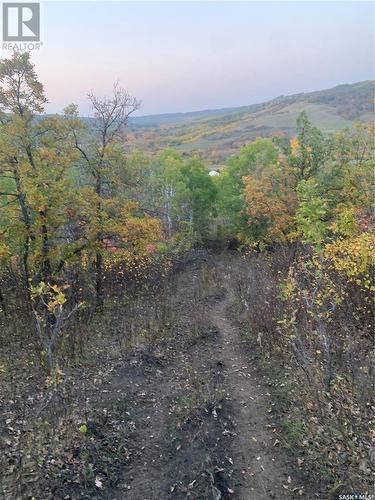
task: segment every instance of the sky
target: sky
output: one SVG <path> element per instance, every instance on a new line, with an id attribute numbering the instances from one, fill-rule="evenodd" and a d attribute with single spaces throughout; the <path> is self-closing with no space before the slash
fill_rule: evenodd
<path id="1" fill-rule="evenodd" d="M 44 84 L 49 101 L 47 112 L 59 112 L 70 102 L 78 104 L 82 115 L 89 114 L 87 94 L 91 91 L 100 96 L 109 95 L 113 81 L 119 80 L 121 85 L 143 102 L 138 115 L 189 111 L 246 105 L 267 100 L 277 96 L 328 88 L 341 83 L 350 83 L 374 78 L 374 4 L 370 2 L 333 1 L 297 2 L 270 1 L 228 2 L 75 2 L 51 2 L 41 2 L 42 13 L 41 28 L 43 47 L 32 55 L 40 79 Z M 1 57 L 9 57 L 11 53 L 1 50 Z"/>

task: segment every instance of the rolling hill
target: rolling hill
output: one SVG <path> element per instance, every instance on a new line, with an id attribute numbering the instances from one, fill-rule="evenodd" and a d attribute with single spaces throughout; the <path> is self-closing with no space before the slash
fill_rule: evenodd
<path id="1" fill-rule="evenodd" d="M 145 116 L 132 118 L 130 125 L 129 143 L 131 147 L 154 152 L 171 145 L 183 153 L 196 153 L 206 159 L 210 164 L 219 165 L 229 156 L 235 153 L 239 147 L 260 136 L 285 135 L 290 136 L 295 133 L 295 124 L 298 114 L 304 110 L 313 124 L 326 132 L 334 132 L 353 125 L 356 121 L 369 122 L 374 119 L 374 81 L 364 81 L 360 83 L 340 85 L 330 89 L 279 97 L 267 102 L 240 107 L 184 113 L 177 113 Z"/>

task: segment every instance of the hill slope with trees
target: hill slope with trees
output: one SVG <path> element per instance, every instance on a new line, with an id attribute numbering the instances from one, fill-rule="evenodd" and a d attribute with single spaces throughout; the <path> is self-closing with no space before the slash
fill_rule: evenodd
<path id="1" fill-rule="evenodd" d="M 341 85 L 325 90 L 288 96 L 281 96 L 268 102 L 237 108 L 176 114 L 135 117 L 130 122 L 131 133 L 129 139 L 130 145 L 154 152 L 162 148 L 172 146 L 183 153 L 198 154 L 212 165 L 222 165 L 226 158 L 234 154 L 250 140 L 260 137 L 281 136 L 292 137 L 296 132 L 296 119 L 302 111 L 306 111 L 312 124 L 327 133 L 335 132 L 354 125 L 357 122 L 367 123 L 373 121 L 375 93 L 374 95 L 374 81 L 366 81 L 353 84 Z"/>
<path id="2" fill-rule="evenodd" d="M 27 52 L 0 61 L 0 492 L 4 498 L 123 498 L 142 499 L 151 491 L 154 498 L 246 498 L 299 497 L 328 499 L 335 495 L 369 491 L 374 467 L 373 443 L 374 437 L 374 263 L 374 124 L 360 123 L 329 134 L 315 127 L 304 110 L 297 117 L 294 134 L 252 139 L 226 161 L 220 175 L 211 178 L 204 160 L 169 147 L 153 153 L 127 150 L 128 121 L 140 103 L 117 84 L 106 99 L 89 94 L 94 118 L 89 124 L 80 118 L 76 105 L 68 105 L 63 116 L 44 116 L 46 96 Z M 351 105 L 341 111 L 349 116 L 353 111 Z"/>

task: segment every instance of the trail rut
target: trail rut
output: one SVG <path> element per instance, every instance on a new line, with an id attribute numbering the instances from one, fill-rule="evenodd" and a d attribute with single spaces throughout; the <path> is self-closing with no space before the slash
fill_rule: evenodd
<path id="1" fill-rule="evenodd" d="M 273 404 L 265 382 L 252 362 L 248 351 L 244 346 L 239 328 L 231 318 L 230 307 L 235 299 L 229 267 L 226 259 L 210 259 L 206 264 L 214 278 L 214 287 L 199 306 L 192 298 L 193 283 L 200 271 L 196 269 L 185 272 L 179 286 L 180 297 L 176 301 L 180 327 L 176 329 L 174 343 L 168 358 L 160 362 L 133 361 L 120 371 L 112 381 L 112 390 L 128 395 L 129 402 L 128 411 L 134 428 L 129 446 L 132 450 L 129 465 L 117 487 L 99 498 L 123 500 L 211 499 L 256 500 L 287 498 L 308 498 L 299 479 L 294 475 L 295 468 L 289 455 L 282 450 L 271 415 Z M 189 337 L 194 321 L 199 323 L 200 334 Z"/>
<path id="2" fill-rule="evenodd" d="M 299 487 L 292 479 L 293 475 L 290 466 L 290 458 L 279 451 L 279 441 L 274 432 L 268 415 L 272 408 L 272 401 L 264 383 L 259 378 L 256 368 L 251 365 L 251 361 L 243 346 L 239 330 L 228 317 L 228 309 L 235 299 L 231 284 L 230 276 L 221 263 L 218 271 L 221 282 L 226 284 L 226 291 L 223 300 L 215 302 L 208 312 L 210 319 L 214 322 L 221 333 L 221 343 L 218 347 L 225 366 L 225 383 L 232 402 L 232 419 L 236 430 L 231 449 L 235 472 L 234 476 L 237 487 L 233 497 L 242 500 L 259 500 L 284 497 L 291 497 L 293 489 Z"/>

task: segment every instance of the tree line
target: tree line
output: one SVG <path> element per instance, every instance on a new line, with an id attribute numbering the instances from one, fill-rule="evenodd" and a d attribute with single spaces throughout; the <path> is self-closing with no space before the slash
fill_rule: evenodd
<path id="1" fill-rule="evenodd" d="M 127 149 L 126 134 L 130 116 L 140 107 L 140 102 L 115 83 L 108 98 L 89 94 L 92 118 L 83 120 L 76 105 L 68 105 L 61 115 L 45 115 L 44 109 L 47 99 L 28 53 L 16 53 L 0 62 L 0 343 L 20 342 L 34 350 L 41 370 L 47 371 L 49 386 L 58 388 L 62 377 L 60 366 L 82 353 L 91 330 L 118 337 L 120 347 L 137 335 L 148 335 L 152 341 L 173 320 L 172 301 L 175 283 L 171 277 L 181 255 L 190 248 L 214 243 L 239 249 L 244 260 L 234 280 L 251 339 L 257 343 L 265 359 L 282 365 L 285 375 L 277 388 L 287 402 L 285 432 L 288 445 L 307 449 L 307 457 L 336 488 L 346 477 L 359 486 L 370 472 L 369 443 L 374 431 L 371 425 L 373 383 L 374 277 L 374 125 L 364 124 L 326 135 L 312 125 L 303 111 L 297 119 L 295 137 L 283 135 L 252 141 L 227 160 L 218 177 L 210 177 L 207 165 L 198 157 L 181 154 L 171 147 L 151 155 Z"/>
<path id="2" fill-rule="evenodd" d="M 183 248 L 212 239 L 228 241 L 234 238 L 239 246 L 260 251 L 290 246 L 301 248 L 329 268 L 343 275 L 365 293 L 373 290 L 369 271 L 373 263 L 372 212 L 373 126 L 362 124 L 335 134 L 325 135 L 311 124 L 304 112 L 298 117 L 295 138 L 279 137 L 258 139 L 243 147 L 236 156 L 230 158 L 218 177 L 209 177 L 207 165 L 197 157 L 184 157 L 171 147 L 151 157 L 139 151 L 127 151 L 126 130 L 130 116 L 140 107 L 140 102 L 115 83 L 110 96 L 101 98 L 89 93 L 92 112 L 92 119 L 81 119 L 76 105 L 68 105 L 61 115 L 43 115 L 47 99 L 28 53 L 15 53 L 10 59 L 2 59 L 0 66 L 0 301 L 3 316 L 10 313 L 15 304 L 32 317 L 43 349 L 51 350 L 65 323 L 74 312 L 82 308 L 101 309 L 105 299 L 104 280 L 109 269 L 114 269 L 121 261 L 140 265 L 175 248 Z M 91 293 L 71 293 L 78 282 Z"/>

